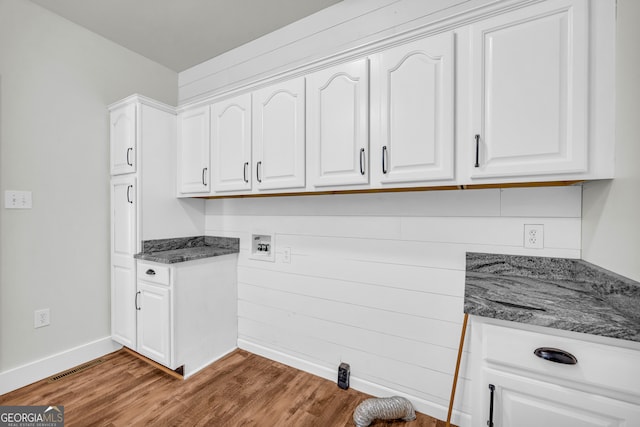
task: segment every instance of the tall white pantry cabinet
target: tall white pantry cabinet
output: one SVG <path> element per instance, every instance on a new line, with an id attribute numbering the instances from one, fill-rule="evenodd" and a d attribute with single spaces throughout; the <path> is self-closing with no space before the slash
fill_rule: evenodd
<path id="1" fill-rule="evenodd" d="M 141 239 L 172 237 L 172 227 L 182 218 L 186 218 L 188 210 L 175 201 L 175 182 L 171 177 L 175 172 L 175 145 L 176 117 L 173 108 L 139 95 L 134 95 L 110 106 L 111 190 L 111 320 L 112 339 L 132 349 L 136 350 L 136 264 L 133 255 L 141 250 Z M 162 226 L 169 235 L 162 236 L 157 234 Z"/>

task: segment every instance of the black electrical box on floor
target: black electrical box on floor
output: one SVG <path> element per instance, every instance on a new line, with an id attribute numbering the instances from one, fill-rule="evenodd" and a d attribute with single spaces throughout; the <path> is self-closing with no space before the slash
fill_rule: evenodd
<path id="1" fill-rule="evenodd" d="M 338 379 L 337 384 L 340 388 L 345 389 L 345 390 L 349 388 L 350 366 L 349 364 L 345 363 L 341 363 L 339 366 L 338 375 Z"/>

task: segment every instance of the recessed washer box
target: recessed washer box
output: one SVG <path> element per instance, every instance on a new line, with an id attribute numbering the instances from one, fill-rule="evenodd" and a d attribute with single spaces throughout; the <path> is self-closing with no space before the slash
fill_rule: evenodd
<path id="1" fill-rule="evenodd" d="M 252 234 L 251 243 L 251 250 L 250 257 L 251 259 L 267 261 L 274 262 L 275 258 L 275 240 L 273 234 Z"/>

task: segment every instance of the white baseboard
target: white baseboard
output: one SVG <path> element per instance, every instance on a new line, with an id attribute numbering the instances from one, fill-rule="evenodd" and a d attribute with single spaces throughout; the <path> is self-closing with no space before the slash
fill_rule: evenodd
<path id="1" fill-rule="evenodd" d="M 332 381 L 337 381 L 337 368 L 334 370 L 300 358 L 242 339 L 238 339 L 238 347 L 242 349 L 281 363 L 326 379 Z M 351 376 L 350 379 L 350 387 L 367 394 L 378 397 L 397 396 L 401 396 L 410 400 L 417 411 L 442 420 L 446 420 L 448 412 L 448 408 L 436 403 L 374 383 Z M 454 411 L 452 415 L 452 423 L 460 427 L 471 427 L 472 425 L 470 414 Z"/>
<path id="2" fill-rule="evenodd" d="M 108 336 L 61 352 L 0 373 L 0 395 L 4 394 L 66 370 L 82 364 L 120 349 L 122 346 L 114 341 Z"/>

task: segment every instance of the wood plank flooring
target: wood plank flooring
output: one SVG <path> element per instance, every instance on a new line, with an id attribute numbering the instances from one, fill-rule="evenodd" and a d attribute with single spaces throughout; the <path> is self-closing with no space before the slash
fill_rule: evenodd
<path id="1" fill-rule="evenodd" d="M 127 426 L 142 425 L 165 426 L 262 426 L 313 427 L 354 426 L 352 419 L 353 411 L 360 402 L 370 396 L 351 389 L 342 391 L 335 383 L 242 350 L 237 350 L 186 380 L 177 379 L 121 349 L 102 358 L 104 362 L 50 384 L 46 379 L 0 396 L 0 405 L 64 405 L 65 426 Z M 445 427 L 445 422 L 417 413 L 417 420 L 410 422 L 377 420 L 372 427 Z"/>

